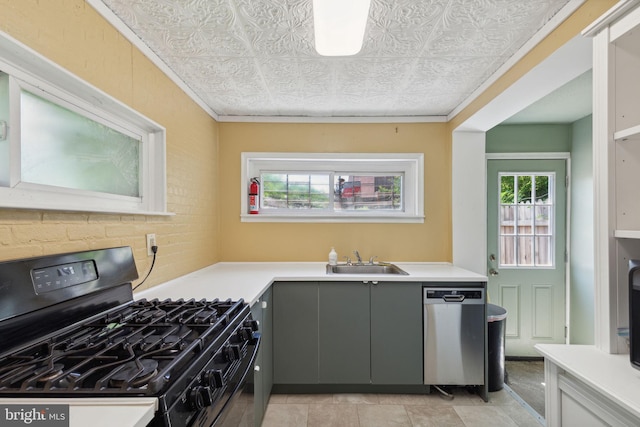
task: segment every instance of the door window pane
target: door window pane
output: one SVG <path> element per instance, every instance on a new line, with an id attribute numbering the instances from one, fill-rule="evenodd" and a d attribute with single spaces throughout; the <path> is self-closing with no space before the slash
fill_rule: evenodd
<path id="1" fill-rule="evenodd" d="M 553 183 L 553 176 L 541 175 L 543 176 L 539 176 L 535 176 L 535 180 L 536 184 L 535 189 L 535 197 L 538 204 L 543 204 L 552 202 L 550 187 Z"/>
<path id="2" fill-rule="evenodd" d="M 516 266 L 516 244 L 515 246 L 516 237 L 503 235 L 504 236 L 500 236 L 499 242 L 500 252 L 500 262 L 501 266 Z"/>
<path id="3" fill-rule="evenodd" d="M 553 247 L 554 243 L 554 203 L 553 196 L 554 174 L 508 173 L 501 173 L 500 177 L 499 236 L 500 253 L 499 266 L 504 267 L 550 267 L 554 265 Z"/>
<path id="4" fill-rule="evenodd" d="M 519 203 L 528 202 L 532 201 L 532 185 L 531 187 L 532 180 L 532 176 L 517 176 L 517 189 L 518 201 Z"/>
<path id="5" fill-rule="evenodd" d="M 522 266 L 527 266 L 532 265 L 533 258 L 533 238 L 529 236 L 518 236 L 517 257 L 517 265 Z"/>
<path id="6" fill-rule="evenodd" d="M 140 197 L 140 161 L 141 139 L 134 138 L 26 91 L 21 92 L 21 180 L 26 182 L 75 189 L 95 191 L 133 197 Z"/>
<path id="7" fill-rule="evenodd" d="M 511 175 L 504 175 L 500 177 L 501 188 L 500 189 L 500 197 L 501 203 L 506 204 L 512 204 L 514 201 L 515 181 L 515 177 Z"/>
<path id="8" fill-rule="evenodd" d="M 516 206 L 512 205 L 500 205 L 500 219 L 501 217 L 500 226 L 500 235 L 515 235 L 515 216 Z"/>
<path id="9" fill-rule="evenodd" d="M 532 206 L 525 202 L 525 203 L 517 205 L 518 218 L 517 216 L 517 234 L 524 235 L 529 235 L 533 234 L 533 221 Z"/>
<path id="10" fill-rule="evenodd" d="M 536 236 L 536 242 L 535 246 L 536 250 L 535 256 L 537 265 L 544 266 L 553 266 L 553 261 L 551 257 L 552 253 L 552 236 Z"/>

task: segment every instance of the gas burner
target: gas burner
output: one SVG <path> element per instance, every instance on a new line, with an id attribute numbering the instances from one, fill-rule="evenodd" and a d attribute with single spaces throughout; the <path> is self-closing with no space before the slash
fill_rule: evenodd
<path id="1" fill-rule="evenodd" d="M 182 341 L 181 337 L 180 337 L 176 335 L 169 335 L 163 338 L 163 347 L 168 347 L 168 350 L 173 350 L 178 351 L 180 348 L 180 346 L 176 346 L 176 344 L 181 342 Z"/>
<path id="2" fill-rule="evenodd" d="M 151 359 L 141 359 L 139 360 L 131 361 L 124 364 L 116 373 L 112 375 L 109 381 L 109 386 L 119 388 L 127 384 L 133 387 L 139 387 L 145 385 L 157 372 L 158 362 Z"/>
<path id="3" fill-rule="evenodd" d="M 41 383 L 46 382 L 62 374 L 62 369 L 63 371 L 64 365 L 62 364 L 53 364 L 53 367 L 45 366 L 39 368 L 34 371 L 34 376 L 38 376 L 37 381 Z"/>

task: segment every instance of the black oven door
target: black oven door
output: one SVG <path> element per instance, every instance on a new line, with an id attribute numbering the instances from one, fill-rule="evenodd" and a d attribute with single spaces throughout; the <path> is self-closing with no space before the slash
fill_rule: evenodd
<path id="1" fill-rule="evenodd" d="M 260 343 L 260 334 L 254 334 L 255 345 L 251 354 L 244 358 L 246 362 L 238 370 L 236 376 L 237 380 L 236 385 L 230 395 L 229 399 L 212 425 L 216 427 L 254 427 L 254 402 L 253 377 L 255 360 Z"/>

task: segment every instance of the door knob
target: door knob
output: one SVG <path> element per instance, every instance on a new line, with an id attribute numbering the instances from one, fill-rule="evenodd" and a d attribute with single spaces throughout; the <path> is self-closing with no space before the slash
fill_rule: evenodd
<path id="1" fill-rule="evenodd" d="M 492 276 L 497 276 L 499 275 L 498 271 L 494 270 L 496 269 L 491 268 L 489 271 L 489 275 Z"/>
<path id="2" fill-rule="evenodd" d="M 489 260 L 493 262 L 494 260 L 495 262 L 496 258 L 494 254 L 490 254 L 489 259 Z"/>

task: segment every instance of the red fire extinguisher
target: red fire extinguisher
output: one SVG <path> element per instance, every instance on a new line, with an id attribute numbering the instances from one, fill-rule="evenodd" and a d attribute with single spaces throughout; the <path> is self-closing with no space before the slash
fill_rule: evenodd
<path id="1" fill-rule="evenodd" d="M 259 186 L 260 184 L 258 178 L 255 177 L 250 179 L 249 196 L 249 214 L 259 214 Z"/>

